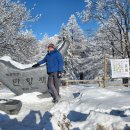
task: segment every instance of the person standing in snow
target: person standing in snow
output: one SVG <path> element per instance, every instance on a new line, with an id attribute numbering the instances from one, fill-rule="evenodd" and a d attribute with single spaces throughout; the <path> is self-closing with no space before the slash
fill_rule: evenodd
<path id="1" fill-rule="evenodd" d="M 52 43 L 48 45 L 48 52 L 44 58 L 36 64 L 31 67 L 35 67 L 33 68 L 40 66 L 42 64 L 46 63 L 48 78 L 48 82 L 47 84 L 49 92 L 51 95 L 53 99 L 54 104 L 55 103 L 58 102 L 60 97 L 59 92 L 59 85 L 60 79 L 62 75 L 64 62 L 61 54 L 56 48 L 54 44 L 52 44 Z"/>

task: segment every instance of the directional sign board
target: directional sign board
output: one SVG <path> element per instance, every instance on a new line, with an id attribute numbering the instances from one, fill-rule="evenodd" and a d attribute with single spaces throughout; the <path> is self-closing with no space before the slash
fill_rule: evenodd
<path id="1" fill-rule="evenodd" d="M 112 78 L 120 78 L 129 77 L 130 76 L 129 71 L 129 59 L 111 59 L 110 62 L 111 62 L 111 66 Z"/>

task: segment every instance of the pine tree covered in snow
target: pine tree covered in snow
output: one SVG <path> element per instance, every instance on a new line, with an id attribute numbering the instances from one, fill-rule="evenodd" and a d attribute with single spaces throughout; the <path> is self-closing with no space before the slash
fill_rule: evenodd
<path id="1" fill-rule="evenodd" d="M 66 55 L 65 68 L 67 73 L 66 74 L 69 78 L 73 79 L 77 79 L 79 74 L 82 70 L 79 63 L 80 63 L 80 59 L 86 56 L 86 43 L 84 33 L 83 31 L 79 26 L 76 19 L 75 15 L 71 15 L 68 21 L 67 25 L 62 24 L 61 29 L 59 36 L 59 39 L 62 40 L 65 38 L 66 39 L 70 41 L 70 48 L 69 46 L 67 57 Z M 74 71 L 71 71 L 72 70 Z"/>
<path id="2" fill-rule="evenodd" d="M 65 24 L 63 23 L 61 26 L 60 32 L 58 37 L 59 37 L 60 40 L 64 40 L 64 38 L 69 40 L 69 33 L 67 29 Z"/>
<path id="3" fill-rule="evenodd" d="M 66 26 L 67 31 L 68 29 L 68 34 L 71 41 L 76 43 L 77 42 L 82 42 L 80 41 L 84 40 L 84 32 L 83 31 L 79 26 L 76 19 L 75 15 L 71 15 L 68 22 Z"/>

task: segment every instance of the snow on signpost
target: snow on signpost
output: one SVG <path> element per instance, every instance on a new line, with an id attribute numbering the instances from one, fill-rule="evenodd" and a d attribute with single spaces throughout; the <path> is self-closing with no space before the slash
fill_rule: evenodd
<path id="1" fill-rule="evenodd" d="M 129 59 L 111 59 L 110 62 L 111 62 L 111 66 L 112 78 L 118 78 L 129 77 L 130 73 L 129 75 Z"/>

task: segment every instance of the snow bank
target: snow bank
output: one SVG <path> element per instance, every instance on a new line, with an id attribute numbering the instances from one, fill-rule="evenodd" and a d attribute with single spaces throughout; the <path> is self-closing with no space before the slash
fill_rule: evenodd
<path id="1" fill-rule="evenodd" d="M 4 56 L 0 58 L 0 60 L 8 61 L 9 62 L 16 67 L 20 69 L 24 69 L 27 68 L 32 67 L 32 64 L 22 64 L 17 62 L 13 60 L 8 56 Z"/>
<path id="2" fill-rule="evenodd" d="M 119 116 L 115 116 L 111 115 L 98 112 L 92 111 L 89 113 L 89 115 L 86 122 L 84 123 L 82 123 L 82 127 L 81 129 L 89 130 L 93 130 L 97 128 L 97 129 L 100 128 L 100 129 L 103 128 L 106 130 L 122 130 L 127 127 L 128 124 L 130 127 L 130 122 L 128 121 L 126 121 Z"/>
<path id="3" fill-rule="evenodd" d="M 122 93 L 124 92 L 124 88 L 122 88 L 122 91 L 120 89 L 115 91 L 111 90 L 94 87 L 71 86 L 71 87 L 66 89 L 67 94 L 71 92 L 71 96 L 73 94 L 74 97 L 69 98 L 69 100 L 64 100 L 66 101 L 58 103 L 55 107 L 52 108 L 50 112 L 54 115 L 53 116 L 51 120 L 52 124 L 57 124 L 60 122 L 67 130 L 67 126 L 65 126 L 65 124 L 69 124 L 70 129 L 85 130 L 94 130 L 98 129 L 101 130 L 101 128 L 105 130 L 122 130 L 127 128 L 130 129 L 130 118 L 129 114 L 130 106 L 129 101 L 130 99 L 129 94 L 130 90 L 128 87 L 127 90 L 127 95 L 126 92 L 126 87 L 125 89 L 125 93 Z M 55 130 L 61 130 L 61 126 L 60 128 L 58 124 Z M 65 121 L 68 120 L 69 118 L 69 121 Z"/>
<path id="4" fill-rule="evenodd" d="M 24 94 L 20 96 L 14 96 L 13 94 L 11 98 L 21 100 L 23 104 L 22 109 L 21 109 L 19 114 L 17 115 L 8 115 L 0 112 L 0 128 L 3 130 L 15 130 L 19 129 L 20 130 L 56 130 L 130 130 L 130 95 L 129 97 L 130 92 L 130 88 L 125 88 L 121 87 L 116 89 L 111 87 L 106 89 L 96 87 L 92 85 L 93 86 L 87 85 L 73 85 L 71 86 L 63 88 L 61 88 L 61 94 L 62 98 L 61 98 L 60 102 L 54 105 L 51 101 L 53 99 L 49 98 L 39 98 L 39 96 L 37 96 L 42 94 L 38 92 L 37 92 L 26 94 Z M 0 99 L 4 95 L 0 93 Z M 2 91 L 2 93 L 6 93 L 6 91 Z"/>

